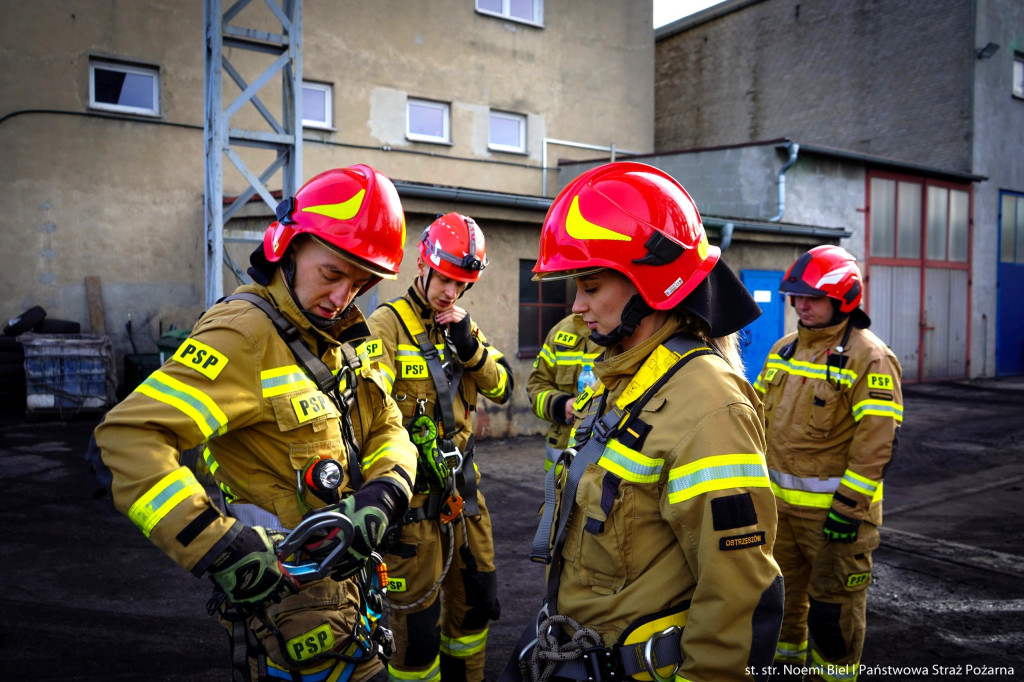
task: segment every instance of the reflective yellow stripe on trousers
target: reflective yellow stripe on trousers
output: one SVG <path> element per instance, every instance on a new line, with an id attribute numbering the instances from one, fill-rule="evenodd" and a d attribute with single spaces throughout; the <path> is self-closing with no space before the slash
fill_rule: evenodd
<path id="1" fill-rule="evenodd" d="M 488 633 L 488 629 L 485 629 L 481 632 L 472 634 L 461 637 L 450 637 L 442 633 L 440 647 L 441 652 L 452 657 L 463 658 L 467 658 L 482 651 L 486 643 Z"/>

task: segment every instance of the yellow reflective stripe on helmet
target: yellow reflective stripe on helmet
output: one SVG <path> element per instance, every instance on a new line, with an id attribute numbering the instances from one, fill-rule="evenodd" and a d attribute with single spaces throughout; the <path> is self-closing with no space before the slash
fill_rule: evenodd
<path id="1" fill-rule="evenodd" d="M 363 201 L 365 194 L 365 189 L 360 189 L 354 196 L 347 200 L 339 203 L 319 205 L 302 208 L 301 211 L 319 214 L 331 218 L 338 220 L 349 220 L 357 214 Z"/>
<path id="2" fill-rule="evenodd" d="M 852 411 L 855 421 L 858 421 L 865 416 L 869 415 L 894 418 L 898 422 L 902 422 L 903 418 L 903 407 L 889 400 L 877 400 L 869 399 L 858 403 L 853 406 Z"/>
<path id="3" fill-rule="evenodd" d="M 227 417 L 219 407 L 204 393 L 172 377 L 160 370 L 156 370 L 141 384 L 134 390 L 177 409 L 192 419 L 204 437 L 208 438 L 223 431 L 227 424 Z"/>
<path id="4" fill-rule="evenodd" d="M 317 385 L 296 365 L 289 365 L 261 371 L 261 377 L 262 394 L 264 398 L 270 398 L 290 392 L 315 389 Z"/>
<path id="5" fill-rule="evenodd" d="M 450 637 L 441 632 L 440 652 L 447 655 L 460 658 L 467 658 L 482 651 L 485 646 L 489 629 L 485 629 L 481 632 L 472 634 L 461 637 Z"/>
<path id="6" fill-rule="evenodd" d="M 424 670 L 414 671 L 407 671 L 396 669 L 389 663 L 388 670 L 389 680 L 400 682 L 408 680 L 416 680 L 426 682 L 440 682 L 441 678 L 440 669 L 440 658 L 438 654 L 430 667 Z"/>
<path id="7" fill-rule="evenodd" d="M 874 496 L 877 492 L 882 482 L 876 482 L 862 476 L 848 469 L 844 473 L 841 483 L 854 490 L 868 496 Z"/>
<path id="8" fill-rule="evenodd" d="M 826 682 L 854 682 L 857 678 L 859 671 L 860 665 L 859 661 L 847 664 L 838 664 L 825 660 L 813 646 L 811 649 L 811 659 L 810 672 L 815 675 L 819 676 Z"/>
<path id="9" fill-rule="evenodd" d="M 804 662 L 806 657 L 808 642 L 806 639 L 799 643 L 790 643 L 779 641 L 777 647 L 774 660 L 782 662 Z"/>
<path id="10" fill-rule="evenodd" d="M 653 483 L 659 480 L 664 462 L 663 458 L 650 458 L 635 450 L 630 449 L 613 438 L 606 445 L 603 453 L 597 464 L 624 480 L 637 483 Z"/>
<path id="11" fill-rule="evenodd" d="M 770 484 L 764 457 L 757 453 L 710 456 L 673 469 L 669 473 L 668 491 L 671 504 L 685 501 L 701 494 L 718 490 L 745 487 L 769 487 Z"/>
<path id="12" fill-rule="evenodd" d="M 196 494 L 205 494 L 204 488 L 196 479 L 191 470 L 185 467 L 180 467 L 163 478 L 131 505 L 128 515 L 133 524 L 148 538 L 156 525 L 176 506 L 182 501 Z"/>

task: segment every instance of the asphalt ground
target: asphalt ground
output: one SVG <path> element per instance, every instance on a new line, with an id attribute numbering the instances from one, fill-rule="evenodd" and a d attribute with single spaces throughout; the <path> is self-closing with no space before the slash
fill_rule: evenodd
<path id="1" fill-rule="evenodd" d="M 1024 380 L 919 384 L 905 387 L 906 419 L 898 455 L 886 478 L 886 517 L 868 600 L 868 629 L 860 680 L 1024 680 L 1024 556 L 1021 491 L 1024 484 Z M 81 457 L 99 415 L 52 417 L 0 413 L 0 514 L 4 551 L 0 577 L 0 680 L 149 680 L 226 682 L 230 677 L 227 635 L 205 609 L 212 585 L 185 572 L 149 543 L 102 495 Z M 544 568 L 527 560 L 541 498 L 543 473 L 541 437 L 480 441 L 477 456 L 494 524 L 502 617 L 490 627 L 487 678 L 495 680 L 522 628 L 540 605 Z"/>

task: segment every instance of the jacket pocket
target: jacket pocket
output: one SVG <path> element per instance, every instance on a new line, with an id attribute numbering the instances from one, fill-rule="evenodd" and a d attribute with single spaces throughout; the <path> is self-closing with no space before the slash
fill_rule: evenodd
<path id="1" fill-rule="evenodd" d="M 613 481 L 607 478 L 608 471 L 591 463 L 585 471 L 576 493 L 576 506 L 562 557 L 578 566 L 578 582 L 601 594 L 615 593 L 623 588 L 628 578 L 632 556 L 630 540 L 634 496 L 629 484 L 618 484 L 612 492 Z"/>
<path id="2" fill-rule="evenodd" d="M 298 594 L 284 597 L 281 602 L 267 607 L 267 614 L 278 629 L 277 633 L 270 631 L 258 617 L 250 619 L 249 624 L 272 660 L 280 666 L 288 667 L 297 663 L 304 667 L 326 659 L 331 659 L 338 653 L 352 655 L 354 647 L 352 640 L 352 624 L 357 617 L 358 597 L 353 580 L 339 582 L 328 578 L 304 586 Z"/>
<path id="3" fill-rule="evenodd" d="M 836 412 L 839 402 L 840 394 L 829 382 L 819 380 L 815 382 L 806 430 L 809 437 L 821 439 L 827 438 L 832 431 Z"/>

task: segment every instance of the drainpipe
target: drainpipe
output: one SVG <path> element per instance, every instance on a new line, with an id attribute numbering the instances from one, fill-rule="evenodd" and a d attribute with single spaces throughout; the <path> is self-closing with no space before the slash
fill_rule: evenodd
<path id="1" fill-rule="evenodd" d="M 786 146 L 790 154 L 789 159 L 782 167 L 779 172 L 778 179 L 778 212 L 776 216 L 769 218 L 769 222 L 779 222 L 783 215 L 785 207 L 785 174 L 788 169 L 795 164 L 799 150 L 799 144 L 794 142 L 787 142 Z"/>
<path id="2" fill-rule="evenodd" d="M 726 222 L 723 226 L 721 232 L 719 248 L 723 252 L 729 248 L 735 226 L 733 222 Z"/>

